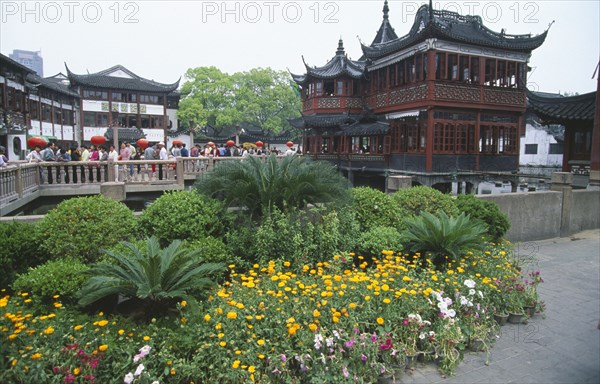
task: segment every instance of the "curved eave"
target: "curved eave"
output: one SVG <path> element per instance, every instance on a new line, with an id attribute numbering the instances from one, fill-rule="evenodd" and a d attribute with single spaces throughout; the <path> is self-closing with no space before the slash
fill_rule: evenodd
<path id="1" fill-rule="evenodd" d="M 546 97 L 538 95 L 531 91 L 527 90 L 528 106 L 547 124 L 562 124 L 570 121 L 593 122 L 595 114 L 597 92 L 592 92 L 581 95 L 566 97 Z"/>
<path id="2" fill-rule="evenodd" d="M 292 78 L 297 84 L 302 85 L 306 84 L 308 77 L 307 75 L 297 75 L 290 72 L 290 74 Z"/>
<path id="3" fill-rule="evenodd" d="M 174 83 L 170 84 L 163 84 L 143 78 L 139 77 L 136 79 L 127 79 L 123 78 L 122 81 L 115 81 L 115 83 L 108 88 L 114 89 L 131 90 L 131 87 L 125 86 L 119 86 L 119 83 L 125 84 L 135 80 L 146 85 L 150 88 L 142 91 L 146 92 L 167 93 L 172 92 L 178 89 L 181 77 Z M 81 75 L 73 73 L 65 62 L 65 67 L 67 72 L 67 76 L 72 85 L 80 85 L 101 88 L 107 88 L 90 82 L 89 79 L 90 76 L 105 76 L 92 74 L 90 75 Z"/>
<path id="4" fill-rule="evenodd" d="M 313 68 L 307 68 L 307 72 L 306 76 L 308 76 L 319 79 L 330 79 L 342 76 L 347 76 L 355 79 L 359 79 L 363 77 L 366 64 L 352 61 L 345 56 L 336 56 L 325 65 L 321 67 Z"/>
<path id="5" fill-rule="evenodd" d="M 417 14 L 413 26 L 408 34 L 390 42 L 368 46 L 361 44 L 364 55 L 370 59 L 376 59 L 386 55 L 406 48 L 429 38 L 437 38 L 457 42 L 492 48 L 528 53 L 538 48 L 544 43 L 547 36 L 548 30 L 536 36 L 524 35 L 512 35 L 494 32 L 482 24 L 480 17 L 470 16 L 461 16 L 456 13 L 450 12 L 443 13 L 439 11 L 434 11 L 434 15 L 438 15 L 438 19 L 429 20 L 428 15 L 425 11 L 420 10 Z M 439 20 L 439 15 L 446 15 L 444 19 Z M 419 31 L 421 21 L 424 27 Z M 454 19 L 450 20 L 448 15 L 452 15 Z"/>

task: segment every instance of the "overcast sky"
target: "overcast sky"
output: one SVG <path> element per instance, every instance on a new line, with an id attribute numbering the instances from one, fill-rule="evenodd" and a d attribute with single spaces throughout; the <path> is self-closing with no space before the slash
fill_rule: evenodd
<path id="1" fill-rule="evenodd" d="M 244 71 L 256 67 L 269 67 L 304 74 L 303 55 L 308 65 L 323 65 L 334 55 L 339 37 L 343 38 L 346 51 L 354 60 L 361 56 L 360 41 L 370 44 L 382 20 L 383 0 L 309 1 L 261 1 L 74 1 L 70 0 L 42 1 L 0 0 L 0 51 L 7 56 L 15 49 L 41 51 L 44 61 L 44 76 L 65 72 L 64 62 L 75 73 L 93 73 L 120 63 L 140 76 L 166 83 L 175 82 L 190 67 L 215 66 L 226 72 Z M 596 90 L 596 81 L 592 77 L 600 56 L 600 0 L 582 1 L 465 1 L 433 1 L 434 8 L 481 16 L 488 28 L 498 32 L 504 28 L 507 34 L 542 34 L 554 20 L 544 45 L 533 52 L 530 62 L 529 84 L 532 89 L 548 92 L 572 92 L 584 93 Z M 406 34 L 412 25 L 416 11 L 425 1 L 403 1 L 389 0 L 390 22 L 399 36 Z"/>

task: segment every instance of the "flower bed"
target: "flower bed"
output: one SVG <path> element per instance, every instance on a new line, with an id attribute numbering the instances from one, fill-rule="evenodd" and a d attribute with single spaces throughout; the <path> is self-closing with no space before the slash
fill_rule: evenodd
<path id="1" fill-rule="evenodd" d="M 242 273 L 230 265 L 230 277 L 207 301 L 199 303 L 180 302 L 177 314 L 144 324 L 137 324 L 122 317 L 101 314 L 85 315 L 72 308 L 64 308 L 57 296 L 52 311 L 44 312 L 27 293 L 0 297 L 0 313 L 1 343 L 0 382 L 88 383 L 127 382 L 167 383 L 214 382 L 226 383 L 257 382 L 375 382 L 380 375 L 397 373 L 404 369 L 406 355 L 437 350 L 443 371 L 450 374 L 459 362 L 462 352 L 472 340 L 488 333 L 494 327 L 493 308 L 497 308 L 505 291 L 500 288 L 520 278 L 519 272 L 512 267 L 505 246 L 488 246 L 485 251 L 470 252 L 455 263 L 451 261 L 444 272 L 419 266 L 414 262 L 418 257 L 384 251 L 381 258 L 370 265 L 359 256 L 337 255 L 329 262 L 294 267 L 289 261 L 273 261 Z"/>

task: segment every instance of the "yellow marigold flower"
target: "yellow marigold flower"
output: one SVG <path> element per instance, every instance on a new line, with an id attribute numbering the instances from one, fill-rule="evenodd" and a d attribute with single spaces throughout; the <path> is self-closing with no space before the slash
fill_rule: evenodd
<path id="1" fill-rule="evenodd" d="M 265 343 L 266 342 L 262 339 L 259 339 L 257 342 L 258 345 L 263 346 Z"/>
<path id="2" fill-rule="evenodd" d="M 95 322 L 94 325 L 98 325 L 96 326 L 102 327 L 106 326 L 108 323 L 108 321 L 106 320 L 102 320 Z"/>
<path id="3" fill-rule="evenodd" d="M 218 344 L 222 347 L 226 347 L 227 343 L 224 341 L 222 341 Z"/>
<path id="4" fill-rule="evenodd" d="M 13 367 L 17 365 L 18 361 L 19 360 L 14 359 L 13 361 L 12 359 L 11 366 L 13 366 Z"/>
<path id="5" fill-rule="evenodd" d="M 383 325 L 385 321 L 384 320 L 382 317 L 378 317 L 377 320 L 376 318 L 377 324 L 382 325 Z"/>
<path id="6" fill-rule="evenodd" d="M 182 300 L 180 304 L 182 306 L 180 307 L 185 307 L 187 306 L 187 302 L 186 300 Z"/>
<path id="7" fill-rule="evenodd" d="M 251 365 L 248 368 L 248 372 L 250 373 L 254 373 L 255 371 L 255 366 Z"/>
<path id="8" fill-rule="evenodd" d="M 144 336 L 143 339 L 145 341 L 149 341 L 151 338 L 148 336 Z"/>
<path id="9" fill-rule="evenodd" d="M 215 326 L 215 329 L 218 330 L 222 329 L 222 325 L 221 323 L 217 323 Z"/>
<path id="10" fill-rule="evenodd" d="M 315 323 L 311 323 L 309 326 L 309 329 L 314 332 L 317 330 L 317 325 Z"/>
<path id="11" fill-rule="evenodd" d="M 260 359 L 264 359 L 265 357 L 265 355 L 263 354 L 259 354 L 258 357 Z"/>
<path id="12" fill-rule="evenodd" d="M 404 281 L 411 281 L 411 278 L 407 276 L 405 276 L 401 279 Z"/>
<path id="13" fill-rule="evenodd" d="M 237 318 L 237 314 L 238 313 L 231 311 L 227 313 L 227 318 L 230 319 L 235 319 Z"/>
<path id="14" fill-rule="evenodd" d="M 98 348 L 99 351 L 102 352 L 106 351 L 108 349 L 108 345 L 104 344 L 102 346 L 101 344 Z"/>
<path id="15" fill-rule="evenodd" d="M 11 340 L 15 339 L 17 336 L 17 334 L 12 334 L 8 336 L 8 339 Z"/>
<path id="16" fill-rule="evenodd" d="M 391 303 L 391 300 L 389 298 L 385 298 L 384 300 L 383 298 L 383 303 L 387 304 Z"/>
<path id="17" fill-rule="evenodd" d="M 31 358 L 31 359 L 36 360 L 41 358 L 42 356 L 42 354 L 40 353 L 36 353 L 32 355 Z"/>
<path id="18" fill-rule="evenodd" d="M 105 314 L 103 312 L 99 312 L 98 315 L 100 317 L 101 317 Z"/>
<path id="19" fill-rule="evenodd" d="M 291 263 L 288 261 L 286 261 L 283 263 L 284 267 L 290 267 Z"/>
<path id="20" fill-rule="evenodd" d="M 350 303 L 349 306 L 349 308 L 354 309 L 356 308 L 356 304 L 354 303 Z"/>
<path id="21" fill-rule="evenodd" d="M 207 313 L 204 317 L 204 320 L 208 322 L 209 321 L 211 320 L 211 316 L 208 314 Z"/>
<path id="22" fill-rule="evenodd" d="M 433 281 L 438 281 L 438 277 L 436 275 L 432 275 L 431 278 Z"/>
<path id="23" fill-rule="evenodd" d="M 119 329 L 118 332 L 119 335 L 123 335 L 125 331 L 123 329 Z"/>
<path id="24" fill-rule="evenodd" d="M 364 298 L 365 301 L 368 301 L 372 298 L 368 295 L 366 295 Z"/>
<path id="25" fill-rule="evenodd" d="M 313 315 L 314 317 L 318 317 L 322 314 L 317 310 L 316 309 L 313 311 Z"/>
<path id="26" fill-rule="evenodd" d="M 20 294 L 22 295 L 20 296 L 24 297 L 28 296 L 28 293 L 26 292 L 24 292 Z"/>
<path id="27" fill-rule="evenodd" d="M 57 299 L 61 296 L 57 294 L 52 297 L 55 299 Z"/>
<path id="28" fill-rule="evenodd" d="M 76 376 L 80 374 L 81 371 L 80 368 L 74 368 L 73 370 L 73 374 Z"/>
<path id="29" fill-rule="evenodd" d="M 233 369 L 237 369 L 240 365 L 241 361 L 240 363 L 240 360 L 235 360 L 232 365 L 232 366 Z"/>
<path id="30" fill-rule="evenodd" d="M 61 308 L 62 306 L 62 304 L 58 302 L 56 302 L 53 304 L 55 308 Z"/>
<path id="31" fill-rule="evenodd" d="M 27 299 L 23 302 L 25 303 L 29 303 L 33 301 L 31 299 Z"/>
<path id="32" fill-rule="evenodd" d="M 83 325 L 76 325 L 75 327 L 74 325 L 74 330 L 77 331 L 83 328 Z"/>
<path id="33" fill-rule="evenodd" d="M 170 371 L 171 376 L 172 375 L 175 375 L 176 373 L 175 369 L 173 367 Z"/>
<path id="34" fill-rule="evenodd" d="M 236 306 L 238 309 L 244 309 L 245 307 L 246 306 L 242 303 L 237 303 Z"/>
<path id="35" fill-rule="evenodd" d="M 44 332 L 46 335 L 50 335 L 50 334 L 54 333 L 54 328 L 50 326 L 44 330 Z"/>

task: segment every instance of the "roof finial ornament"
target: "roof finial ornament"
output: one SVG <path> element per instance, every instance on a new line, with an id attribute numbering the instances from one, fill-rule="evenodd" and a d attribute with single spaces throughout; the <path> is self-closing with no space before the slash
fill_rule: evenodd
<path id="1" fill-rule="evenodd" d="M 338 44 L 338 49 L 337 47 L 336 55 L 344 55 L 344 50 L 343 41 L 341 37 L 341 35 Z"/>
<path id="2" fill-rule="evenodd" d="M 429 19 L 432 20 L 433 20 L 433 4 L 432 0 L 429 0 Z"/>
<path id="3" fill-rule="evenodd" d="M 550 24 L 549 22 L 548 29 L 548 31 L 551 27 L 555 22 L 555 20 L 553 20 Z"/>
<path id="4" fill-rule="evenodd" d="M 388 13 L 389 13 L 388 1 L 386 0 L 384 2 L 383 13 L 383 17 L 384 19 L 388 19 L 389 17 Z"/>

